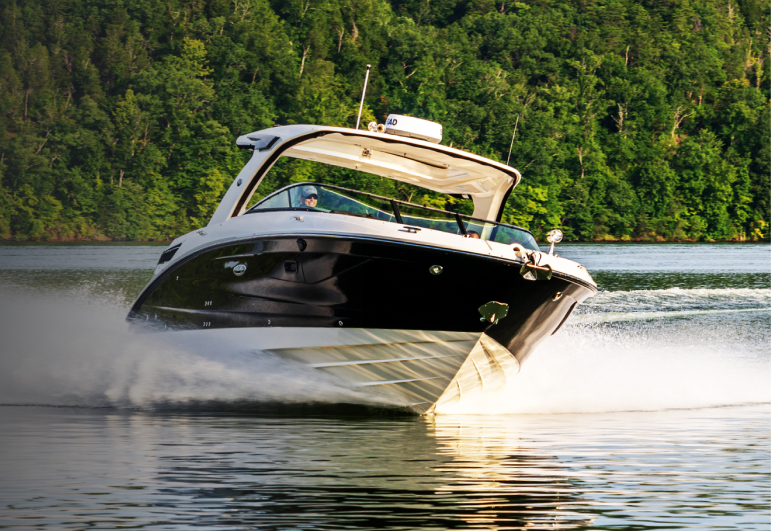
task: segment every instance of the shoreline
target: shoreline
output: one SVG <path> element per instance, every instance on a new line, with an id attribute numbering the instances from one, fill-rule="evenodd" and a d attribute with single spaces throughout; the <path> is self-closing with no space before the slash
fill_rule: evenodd
<path id="1" fill-rule="evenodd" d="M 0 246 L 7 245 L 96 245 L 142 245 L 157 246 L 168 245 L 174 239 L 162 240 L 131 240 L 109 239 L 36 239 L 23 240 L 5 239 L 0 239 Z M 696 244 L 769 244 L 772 240 L 768 239 L 744 240 L 737 239 L 723 240 L 696 240 L 686 239 L 682 240 L 648 239 L 596 239 L 594 240 L 563 240 L 561 245 L 570 244 Z"/>

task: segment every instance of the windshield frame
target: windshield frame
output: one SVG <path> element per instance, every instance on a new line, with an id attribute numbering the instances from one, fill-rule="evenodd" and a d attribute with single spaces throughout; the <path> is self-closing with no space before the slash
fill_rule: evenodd
<path id="1" fill-rule="evenodd" d="M 399 205 L 421 209 L 453 216 L 459 228 L 460 235 L 466 237 L 468 232 L 462 220 L 466 220 L 510 228 L 529 234 L 538 245 L 538 243 L 530 230 L 517 226 L 500 222 L 478 218 L 454 212 L 412 203 L 339 186 L 316 182 L 302 182 L 288 185 L 266 196 L 246 210 L 243 214 L 250 214 L 266 212 L 287 211 L 299 211 L 328 213 L 328 211 L 311 207 L 289 207 L 255 210 L 256 207 L 272 198 L 293 188 L 310 185 L 339 190 L 345 192 L 357 194 L 376 199 L 389 203 L 392 207 L 396 223 L 405 224 L 399 210 Z M 332 214 L 339 214 L 356 216 L 352 213 L 336 212 Z"/>

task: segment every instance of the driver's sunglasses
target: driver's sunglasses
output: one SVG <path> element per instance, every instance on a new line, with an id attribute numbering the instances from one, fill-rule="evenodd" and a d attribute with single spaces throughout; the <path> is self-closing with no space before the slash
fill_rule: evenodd
<path id="1" fill-rule="evenodd" d="M 310 194 L 312 195 L 306 196 L 311 199 L 318 200 L 318 195 L 314 194 Z"/>

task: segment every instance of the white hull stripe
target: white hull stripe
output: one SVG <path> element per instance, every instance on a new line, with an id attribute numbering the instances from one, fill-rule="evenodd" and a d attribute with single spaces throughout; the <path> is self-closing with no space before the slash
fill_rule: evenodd
<path id="1" fill-rule="evenodd" d="M 444 377 L 429 377 L 427 378 L 406 379 L 402 380 L 380 381 L 358 383 L 357 386 L 363 386 L 361 387 L 373 386 L 388 385 L 405 383 L 412 382 L 420 382 L 439 379 Z"/>
<path id="2" fill-rule="evenodd" d="M 412 361 L 446 358 L 466 357 L 468 353 L 458 353 L 460 354 L 445 355 L 414 357 L 387 359 L 372 360 L 350 361 L 323 363 L 309 364 L 311 367 L 320 368 L 346 366 L 352 366 L 367 364 L 376 364 L 397 362 Z M 400 345 L 398 344 L 382 344 L 385 345 Z"/>

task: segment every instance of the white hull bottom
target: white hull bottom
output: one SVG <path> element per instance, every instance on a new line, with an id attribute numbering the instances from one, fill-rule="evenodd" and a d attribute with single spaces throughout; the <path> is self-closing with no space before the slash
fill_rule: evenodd
<path id="1" fill-rule="evenodd" d="M 364 329 L 284 328 L 240 328 L 203 331 L 181 331 L 172 333 L 190 337 L 205 333 L 200 339 L 204 342 L 214 342 L 219 349 L 268 351 L 282 358 L 301 363 L 332 375 L 346 384 L 368 394 L 372 393 L 373 403 L 383 399 L 385 404 L 407 407 L 421 414 L 434 412 L 439 405 L 450 405 L 472 395 L 502 389 L 519 372 L 520 366 L 516 358 L 496 341 L 484 334 L 459 332 Z"/>

